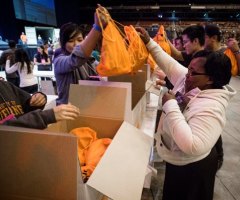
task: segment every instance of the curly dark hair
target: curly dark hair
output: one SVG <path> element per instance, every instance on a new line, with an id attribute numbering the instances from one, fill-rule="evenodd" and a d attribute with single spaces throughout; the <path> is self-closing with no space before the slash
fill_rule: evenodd
<path id="1" fill-rule="evenodd" d="M 193 57 L 193 59 L 199 57 L 204 57 L 206 58 L 206 62 L 204 66 L 205 70 L 205 73 L 210 76 L 212 81 L 213 81 L 213 88 L 217 89 L 221 89 L 222 87 L 230 82 L 231 76 L 231 69 L 232 67 L 230 59 L 224 53 L 218 52 L 213 52 L 205 50 L 204 50 L 197 52 Z"/>

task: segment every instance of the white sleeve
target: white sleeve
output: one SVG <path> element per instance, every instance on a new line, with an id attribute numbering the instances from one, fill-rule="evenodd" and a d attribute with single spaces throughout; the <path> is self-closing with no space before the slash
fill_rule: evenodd
<path id="1" fill-rule="evenodd" d="M 152 39 L 151 38 L 149 42 L 146 46 L 149 52 L 150 53 L 157 64 L 164 72 L 167 76 L 168 78 L 174 86 L 179 79 L 179 78 L 182 79 L 184 78 L 187 72 L 187 68 L 183 66 L 177 61 L 169 55 Z"/>
<path id="2" fill-rule="evenodd" d="M 5 67 L 6 73 L 10 74 L 8 73 L 12 73 L 18 70 L 19 66 L 20 63 L 16 63 L 10 67 L 10 60 L 7 60 L 6 63 L 6 67 L 5 65 L 6 69 Z"/>
<path id="3" fill-rule="evenodd" d="M 181 150 L 187 154 L 192 155 L 198 155 L 203 154 L 209 151 L 214 145 L 221 134 L 223 130 L 225 123 L 225 117 L 224 119 L 225 114 L 221 109 L 211 103 L 204 106 L 204 104 L 198 107 L 196 112 L 190 119 L 186 120 L 186 119 L 178 107 L 176 100 L 168 100 L 163 106 L 163 110 L 165 114 L 165 127 L 169 132 L 169 133 L 177 145 Z M 194 109 L 193 107 L 189 109 Z"/>

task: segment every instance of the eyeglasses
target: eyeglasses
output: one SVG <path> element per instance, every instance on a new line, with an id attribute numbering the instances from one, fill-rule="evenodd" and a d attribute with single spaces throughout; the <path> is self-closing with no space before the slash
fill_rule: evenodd
<path id="1" fill-rule="evenodd" d="M 189 69 L 187 74 L 190 76 L 194 76 L 203 75 L 207 75 L 209 74 L 196 72 L 190 70 Z"/>
<path id="2" fill-rule="evenodd" d="M 183 40 L 183 45 L 187 44 L 187 43 L 191 41 L 189 40 Z"/>
<path id="3" fill-rule="evenodd" d="M 209 75 L 205 73 L 191 72 L 187 74 L 189 74 L 189 76 L 193 76 L 204 75 Z"/>

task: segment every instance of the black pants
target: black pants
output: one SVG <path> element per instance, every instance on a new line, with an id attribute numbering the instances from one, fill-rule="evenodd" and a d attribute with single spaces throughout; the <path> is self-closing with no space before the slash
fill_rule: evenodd
<path id="1" fill-rule="evenodd" d="M 215 178 L 216 173 L 217 169 L 217 160 L 218 162 L 217 153 L 214 146 L 210 154 L 205 158 L 199 161 L 186 165 L 182 166 L 178 166 L 166 163 L 166 167 L 164 184 L 163 193 L 163 200 L 212 200 L 213 198 Z"/>
<path id="2" fill-rule="evenodd" d="M 13 78 L 7 78 L 9 77 L 6 78 L 8 82 L 10 82 L 16 86 L 19 87 L 20 79 L 19 77 Z"/>
<path id="3" fill-rule="evenodd" d="M 218 159 L 223 161 L 224 153 L 223 149 L 222 136 L 220 136 L 215 145 L 216 150 L 218 154 Z"/>
<path id="4" fill-rule="evenodd" d="M 21 89 L 31 94 L 32 94 L 38 91 L 38 84 L 34 84 L 36 85 L 33 85 L 25 87 L 21 87 Z"/>

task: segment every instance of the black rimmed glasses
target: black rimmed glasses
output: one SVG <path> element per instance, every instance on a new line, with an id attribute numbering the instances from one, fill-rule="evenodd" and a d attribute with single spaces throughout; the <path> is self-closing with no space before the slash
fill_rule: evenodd
<path id="1" fill-rule="evenodd" d="M 196 76 L 203 75 L 207 75 L 209 74 L 203 73 L 195 72 L 189 69 L 188 68 L 188 73 L 186 73 L 190 76 Z"/>
<path id="2" fill-rule="evenodd" d="M 185 45 L 189 42 L 191 41 L 189 40 L 183 40 L 183 45 Z"/>

